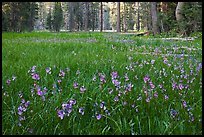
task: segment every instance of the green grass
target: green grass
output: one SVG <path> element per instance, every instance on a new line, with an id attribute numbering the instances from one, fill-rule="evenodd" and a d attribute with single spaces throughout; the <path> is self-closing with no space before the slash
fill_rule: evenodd
<path id="1" fill-rule="evenodd" d="M 199 38 L 192 42 L 173 41 L 165 41 L 157 38 L 149 37 L 139 37 L 132 35 L 126 35 L 114 33 L 84 32 L 63 33 L 35 32 L 30 33 L 2 33 L 2 134 L 6 135 L 27 134 L 47 135 L 50 134 L 61 135 L 96 134 L 143 135 L 148 134 L 153 135 L 198 134 L 202 134 L 202 68 L 198 68 L 200 63 L 202 66 L 202 40 Z M 58 116 L 57 111 L 62 109 L 62 104 L 71 99 L 76 99 L 76 104 L 72 106 L 73 109 L 69 116 L 65 116 L 62 120 Z M 18 126 L 19 120 L 18 108 L 23 100 L 31 102 L 23 114 L 25 120 L 20 121 L 21 126 Z M 118 75 L 117 80 L 121 82 L 119 90 L 113 85 L 111 74 L 113 71 L 117 71 Z M 46 86 L 45 102 L 37 93 L 34 83 L 42 89 Z M 36 66 L 35 73 L 39 74 L 41 80 L 32 80 L 31 72 L 27 72 L 34 66 Z M 99 73 L 105 75 L 106 83 L 101 84 Z M 99 106 L 103 101 L 106 102 L 105 106 L 110 115 Z M 170 113 L 172 108 L 178 113 L 174 119 Z M 147 74 L 150 78 L 150 82 L 145 83 L 144 78 Z M 51 74 L 46 74 L 45 68 L 51 67 Z M 83 85 L 86 89 L 85 93 L 80 93 L 80 89 Z M 65 72 L 64 78 L 59 76 L 60 70 Z M 85 108 L 83 116 L 78 109 L 82 107 Z M 79 83 L 79 88 L 72 87 L 74 82 Z M 130 91 L 127 90 L 128 84 L 132 84 L 133 86 Z M 96 114 L 101 114 L 102 118 L 97 121 Z M 186 101 L 187 107 L 183 108 L 182 101 Z M 175 89 L 171 88 L 174 82 L 178 87 Z M 19 92 L 23 93 L 22 99 L 18 96 Z M 158 92 L 158 98 L 154 97 L 154 92 Z M 151 81 L 156 87 L 151 89 Z M 150 102 L 146 102 L 147 97 L 151 97 Z M 120 94 L 118 101 L 113 100 Z M 32 133 L 27 132 L 28 129 L 33 129 Z M 129 80 L 126 81 L 124 75 L 128 76 Z M 11 80 L 10 84 L 6 84 L 8 79 Z M 16 76 L 14 82 L 11 76 Z M 109 95 L 110 89 L 114 91 Z M 96 80 L 92 81 L 95 74 Z M 148 91 L 148 96 L 143 92 Z M 140 96 L 142 100 L 137 100 Z M 81 73 L 76 74 L 77 70 Z M 94 107 L 97 102 L 98 106 Z M 154 59 L 155 63 L 151 63 Z M 61 83 L 57 82 L 61 79 Z M 56 83 L 56 87 L 52 86 Z M 168 95 L 168 99 L 164 98 Z M 179 83 L 181 87 L 179 90 Z M 30 92 L 34 90 L 33 94 Z"/>

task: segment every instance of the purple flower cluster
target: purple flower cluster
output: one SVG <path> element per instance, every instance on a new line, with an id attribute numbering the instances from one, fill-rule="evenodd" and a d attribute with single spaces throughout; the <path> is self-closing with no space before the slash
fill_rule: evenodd
<path id="1" fill-rule="evenodd" d="M 21 121 L 25 121 L 26 119 L 24 114 L 26 111 L 30 103 L 29 99 L 26 103 L 25 99 L 22 99 L 20 104 L 17 110 L 18 110 L 19 120 L 18 126 L 21 126 L 22 125 Z"/>
<path id="2" fill-rule="evenodd" d="M 119 78 L 118 73 L 117 71 L 113 71 L 111 74 L 112 80 L 112 82 L 116 88 L 116 90 L 120 89 L 121 88 L 120 84 L 122 83 L 116 78 Z"/>
<path id="3" fill-rule="evenodd" d="M 85 93 L 83 92 L 87 90 L 86 89 L 83 85 L 80 89 L 80 93 Z"/>
<path id="4" fill-rule="evenodd" d="M 66 73 L 62 70 L 60 70 L 59 75 L 60 77 L 64 78 L 65 74 Z"/>
<path id="5" fill-rule="evenodd" d="M 100 85 L 102 85 L 106 83 L 106 79 L 104 78 L 106 78 L 105 74 L 101 73 L 98 73 L 100 80 Z"/>
<path id="6" fill-rule="evenodd" d="M 35 84 L 35 86 L 34 90 L 35 90 L 37 95 L 41 97 L 44 102 L 45 100 L 45 96 L 46 94 L 48 89 L 45 87 L 43 89 L 38 85 Z"/>
<path id="7" fill-rule="evenodd" d="M 76 103 L 76 100 L 74 99 L 70 99 L 67 103 L 63 103 L 62 106 L 62 110 L 57 110 L 58 117 L 61 119 L 65 118 L 63 117 L 65 116 L 69 116 L 70 114 L 74 109 L 73 110 L 73 105 L 77 104 Z"/>
<path id="8" fill-rule="evenodd" d="M 31 76 L 32 74 L 32 79 L 36 80 L 40 80 L 40 76 L 36 73 L 32 73 Z"/>
<path id="9" fill-rule="evenodd" d="M 6 82 L 9 86 L 11 82 L 11 81 L 9 78 Z"/>
<path id="10" fill-rule="evenodd" d="M 46 73 L 49 74 L 51 74 L 51 68 L 49 67 L 46 68 Z"/>
<path id="11" fill-rule="evenodd" d="M 144 78 L 144 82 L 147 83 L 149 80 L 150 82 L 150 79 L 148 75 L 147 74 Z"/>
<path id="12" fill-rule="evenodd" d="M 74 81 L 73 86 L 75 89 L 78 88 L 79 85 L 76 81 L 75 83 Z"/>
<path id="13" fill-rule="evenodd" d="M 178 114 L 178 112 L 176 110 L 172 109 L 170 110 L 170 114 L 174 119 Z"/>
<path id="14" fill-rule="evenodd" d="M 83 116 L 84 115 L 84 111 L 85 109 L 86 108 L 82 107 L 80 108 L 79 109 L 79 114 L 80 112 Z"/>

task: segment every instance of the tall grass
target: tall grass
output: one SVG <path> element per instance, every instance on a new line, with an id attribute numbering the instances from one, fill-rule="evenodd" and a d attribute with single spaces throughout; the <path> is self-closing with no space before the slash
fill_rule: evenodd
<path id="1" fill-rule="evenodd" d="M 122 134 L 141 135 L 148 134 L 152 135 L 171 134 L 187 134 L 191 135 L 196 134 L 202 134 L 202 57 L 202 40 L 198 39 L 192 42 L 170 41 L 145 37 L 138 37 L 130 35 L 124 35 L 113 33 L 100 33 L 96 32 L 90 33 L 83 32 L 65 33 L 34 32 L 32 33 L 2 33 L 2 133 L 6 135 L 9 134 L 54 134 L 58 135 L 71 134 Z"/>

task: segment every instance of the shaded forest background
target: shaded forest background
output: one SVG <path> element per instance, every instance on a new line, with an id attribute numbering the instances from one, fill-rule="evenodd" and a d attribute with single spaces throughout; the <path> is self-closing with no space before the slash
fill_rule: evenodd
<path id="1" fill-rule="evenodd" d="M 115 32 L 129 32 L 133 31 L 136 32 L 147 31 L 153 34 L 170 33 L 176 33 L 184 36 L 188 36 L 192 33 L 202 31 L 202 2 L 2 2 L 2 31 L 21 32 L 29 31 L 27 32 L 42 30 L 57 31 L 55 32 L 64 31 L 107 31 L 109 30 Z"/>

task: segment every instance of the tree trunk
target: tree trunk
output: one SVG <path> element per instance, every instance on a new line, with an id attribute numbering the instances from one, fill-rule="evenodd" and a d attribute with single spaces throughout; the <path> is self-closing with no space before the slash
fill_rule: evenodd
<path id="1" fill-rule="evenodd" d="M 176 20 L 179 22 L 183 20 L 184 18 L 183 14 L 182 13 L 182 12 L 185 2 L 178 2 L 176 9 L 176 13 L 175 11 L 176 16 Z"/>
<path id="2" fill-rule="evenodd" d="M 73 2 L 69 2 L 69 30 L 72 31 L 73 31 L 74 26 L 74 22 L 73 13 L 74 15 L 73 11 L 74 10 L 73 7 L 74 9 L 73 5 L 74 6 Z"/>
<path id="3" fill-rule="evenodd" d="M 158 3 L 154 2 L 151 2 L 151 9 L 152 23 L 152 30 L 154 35 L 158 34 L 159 32 L 158 25 L 157 12 L 156 4 Z"/>
<path id="4" fill-rule="evenodd" d="M 88 6 L 89 2 L 85 2 L 85 10 L 84 23 L 84 30 L 87 31 L 88 31 L 88 18 L 89 20 L 88 16 L 88 12 L 89 8 L 88 10 L 89 7 Z"/>
<path id="5" fill-rule="evenodd" d="M 92 31 L 94 31 L 95 27 L 95 10 L 93 2 L 91 4 L 91 11 L 92 15 L 91 13 L 92 20 L 91 22 L 92 24 Z"/>
<path id="6" fill-rule="evenodd" d="M 175 13 L 177 22 L 179 27 L 179 31 L 181 35 L 187 35 L 188 30 L 189 28 L 182 26 L 184 22 L 183 22 L 185 19 L 183 12 L 183 7 L 184 9 L 185 2 L 178 2 Z"/>
<path id="7" fill-rule="evenodd" d="M 138 10 L 137 13 L 138 17 L 137 15 L 137 31 L 140 31 L 140 15 L 139 6 L 139 2 L 137 2 L 138 9 L 136 10 Z"/>
<path id="8" fill-rule="evenodd" d="M 126 14 L 126 10 L 125 1 L 124 4 L 124 10 L 123 23 L 124 32 L 127 32 L 127 20 L 126 17 L 127 19 Z"/>
<path id="9" fill-rule="evenodd" d="M 103 6 L 101 1 L 100 8 L 100 32 L 102 32 L 103 28 Z"/>
<path id="10" fill-rule="evenodd" d="M 117 2 L 117 32 L 118 32 L 122 31 L 120 29 L 120 2 Z"/>

